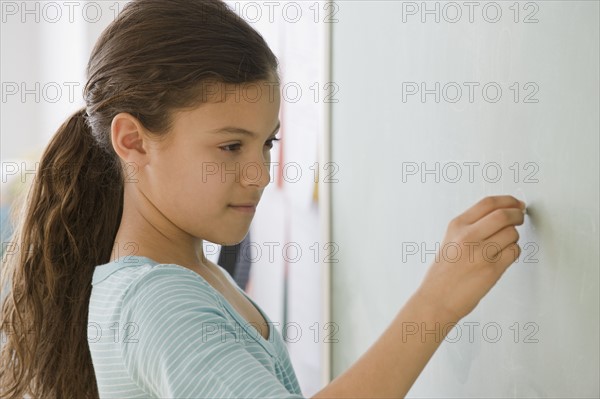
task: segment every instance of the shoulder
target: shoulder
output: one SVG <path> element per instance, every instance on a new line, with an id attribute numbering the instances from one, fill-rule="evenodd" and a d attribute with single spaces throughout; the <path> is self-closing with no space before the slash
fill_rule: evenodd
<path id="1" fill-rule="evenodd" d="M 159 322 L 174 315 L 195 312 L 205 314 L 222 314 L 226 312 L 225 306 L 215 289 L 202 277 L 195 272 L 180 265 L 150 262 L 143 258 L 137 257 L 128 262 L 122 261 L 103 265 L 95 271 L 94 278 L 92 282 L 93 287 L 90 300 L 90 313 L 95 317 L 104 319 L 108 313 L 112 313 L 115 317 L 140 320 L 154 318 Z"/>
<path id="2" fill-rule="evenodd" d="M 226 330 L 234 331 L 222 302 L 206 282 L 194 272 L 182 266 L 171 264 L 157 264 L 140 274 L 129 286 L 124 293 L 119 318 L 120 325 L 129 326 L 135 331 L 139 341 L 134 346 L 122 343 L 123 354 L 136 351 L 149 352 L 166 350 L 167 353 L 172 349 L 170 345 L 177 345 L 185 340 L 194 339 L 194 334 L 206 334 L 204 330 L 221 326 Z"/>
<path id="3" fill-rule="evenodd" d="M 197 301 L 213 303 L 220 303 L 219 298 L 215 294 L 206 281 L 196 273 L 182 266 L 174 264 L 157 264 L 139 272 L 131 282 L 124 293 L 124 303 L 128 303 L 132 301 L 147 303 L 156 301 L 165 302 Z"/>

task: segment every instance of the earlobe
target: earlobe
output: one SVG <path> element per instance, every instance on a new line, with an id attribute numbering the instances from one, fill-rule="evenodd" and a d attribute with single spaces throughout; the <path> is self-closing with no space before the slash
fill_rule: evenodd
<path id="1" fill-rule="evenodd" d="M 111 139 L 113 148 L 119 157 L 125 162 L 134 162 L 138 164 L 143 163 L 144 159 L 147 154 L 144 140 L 143 127 L 137 118 L 128 113 L 118 113 L 113 119 L 111 125 Z"/>

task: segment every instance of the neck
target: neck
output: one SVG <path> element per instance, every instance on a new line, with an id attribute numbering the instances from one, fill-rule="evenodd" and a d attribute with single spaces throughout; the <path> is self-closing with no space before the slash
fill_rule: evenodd
<path id="1" fill-rule="evenodd" d="M 159 263 L 172 263 L 193 269 L 204 268 L 209 263 L 204 254 L 203 247 L 203 240 L 192 236 L 176 226 L 147 201 L 131 201 L 126 190 L 122 218 L 115 239 L 111 256 L 111 261 L 127 255 L 142 256 L 149 258 Z M 143 206 L 135 206 L 131 204 L 140 204 Z"/>

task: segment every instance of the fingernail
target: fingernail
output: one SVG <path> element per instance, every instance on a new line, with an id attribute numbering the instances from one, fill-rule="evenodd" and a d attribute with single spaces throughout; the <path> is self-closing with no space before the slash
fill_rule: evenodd
<path id="1" fill-rule="evenodd" d="M 523 201 L 520 201 L 522 206 L 522 210 L 523 214 L 526 214 L 527 210 L 526 205 Z"/>

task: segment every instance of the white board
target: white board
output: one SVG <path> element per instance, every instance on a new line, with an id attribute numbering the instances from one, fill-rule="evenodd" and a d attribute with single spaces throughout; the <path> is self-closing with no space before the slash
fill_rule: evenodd
<path id="1" fill-rule="evenodd" d="M 526 201 L 530 209 L 523 226 L 518 226 L 522 255 L 490 292 L 444 341 L 409 393 L 409 397 L 599 397 L 599 63 L 599 3 L 594 1 L 502 2 L 476 2 L 471 15 L 465 2 L 338 1 L 337 23 L 333 24 L 333 79 L 339 87 L 338 103 L 332 104 L 332 159 L 338 166 L 337 183 L 332 185 L 332 239 L 339 245 L 338 264 L 333 266 L 333 320 L 340 327 L 333 350 L 334 378 L 349 367 L 377 339 L 421 281 L 450 220 L 487 195 L 511 194 Z"/>

